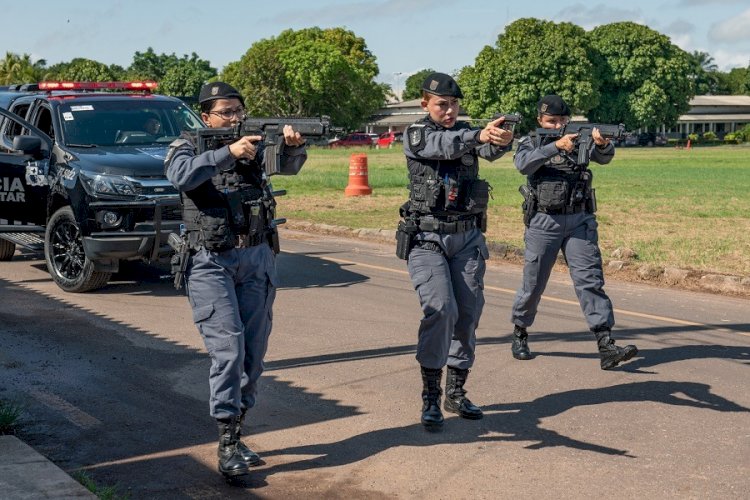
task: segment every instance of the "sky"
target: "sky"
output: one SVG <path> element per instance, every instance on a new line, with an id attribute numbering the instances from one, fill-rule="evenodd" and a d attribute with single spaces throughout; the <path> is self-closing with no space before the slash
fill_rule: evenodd
<path id="1" fill-rule="evenodd" d="M 407 76 L 426 67 L 449 74 L 473 62 L 484 45 L 493 46 L 506 25 L 518 19 L 532 17 L 557 22 L 568 21 L 589 30 L 599 25 L 622 21 L 631 21 L 642 24 L 670 37 L 673 43 L 685 50 L 708 52 L 721 71 L 750 65 L 750 3 L 746 0 L 627 0 L 620 2 L 535 0 L 531 1 L 469 0 L 305 0 L 262 1 L 206 0 L 98 0 L 38 0 L 32 3 L 1 1 L 3 25 L 0 31 L 0 58 L 7 52 L 30 55 L 33 60 L 44 59 L 49 65 L 81 57 L 128 67 L 135 51 L 144 52 L 151 46 L 157 54 L 196 54 L 220 71 L 228 63 L 239 60 L 255 41 L 276 36 L 285 29 L 344 27 L 365 40 L 367 47 L 376 58 L 381 73 L 376 80 L 392 85 L 395 91 L 402 90 Z"/>

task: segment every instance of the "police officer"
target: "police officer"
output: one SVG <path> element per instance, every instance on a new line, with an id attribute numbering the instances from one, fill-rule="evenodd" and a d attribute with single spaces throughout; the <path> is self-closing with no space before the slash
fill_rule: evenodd
<path id="1" fill-rule="evenodd" d="M 250 466 L 259 465 L 260 457 L 240 440 L 245 413 L 256 403 L 257 383 L 263 369 L 263 361 L 272 325 L 272 305 L 275 298 L 277 282 L 274 254 L 270 244 L 274 229 L 271 225 L 275 203 L 262 166 L 266 155 L 261 136 L 246 136 L 221 148 L 197 154 L 195 137 L 185 135 L 171 144 L 165 163 L 167 176 L 180 192 L 190 254 L 186 277 L 186 286 L 194 320 L 212 361 L 209 375 L 210 397 L 210 415 L 217 420 L 220 438 L 218 448 L 219 470 L 227 479 L 247 474 Z M 241 121 L 245 115 L 242 95 L 234 88 L 222 81 L 203 85 L 199 95 L 202 119 L 210 127 L 229 127 Z M 281 163 L 298 170 L 306 160 L 303 137 L 287 125 L 284 130 L 285 144 Z"/>
<path id="2" fill-rule="evenodd" d="M 401 209 L 402 220 L 397 231 L 397 253 L 408 261 L 408 270 L 424 314 L 419 327 L 416 359 L 420 363 L 423 383 L 421 423 L 429 430 L 439 430 L 444 422 L 440 407 L 442 369 L 447 363 L 446 396 L 444 409 L 468 419 L 482 419 L 482 411 L 465 396 L 464 385 L 475 357 L 475 333 L 484 304 L 483 279 L 488 251 L 483 233 L 490 187 L 488 183 L 478 178 L 478 157 L 493 161 L 510 149 L 512 132 L 501 127 L 503 118 L 492 121 L 482 129 L 471 129 L 468 123 L 456 121 L 462 92 L 453 78 L 443 73 L 432 73 L 423 82 L 421 106 L 429 114 L 407 129 L 404 148 L 409 174 L 409 200 Z"/>
<path id="3" fill-rule="evenodd" d="M 576 148 L 576 134 L 566 134 L 556 140 L 545 143 L 540 136 L 526 136 L 521 139 L 514 157 L 515 167 L 528 178 L 526 190 L 530 197 L 525 203 L 536 203 L 536 212 L 528 221 L 525 233 L 525 263 L 522 283 L 514 301 L 511 320 L 514 325 L 512 352 L 515 359 L 527 360 L 532 358 L 528 345 L 527 328 L 533 324 L 539 303 L 559 251 L 563 252 L 585 318 L 598 343 L 601 368 L 606 370 L 632 358 L 637 352 L 635 345 L 616 346 L 611 334 L 614 319 L 612 303 L 603 289 L 604 282 L 601 255 L 598 245 L 598 233 L 593 192 L 590 188 L 590 171 L 577 164 L 577 154 L 572 154 Z M 563 99 L 556 95 L 547 95 L 538 102 L 538 124 L 545 129 L 559 129 L 570 121 L 570 109 Z M 614 145 L 595 128 L 592 132 L 593 144 L 589 159 L 600 164 L 608 164 L 615 154 Z"/>

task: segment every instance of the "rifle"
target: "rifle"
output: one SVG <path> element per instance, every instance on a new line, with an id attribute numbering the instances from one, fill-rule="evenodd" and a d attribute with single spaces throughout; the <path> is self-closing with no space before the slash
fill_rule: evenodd
<path id="1" fill-rule="evenodd" d="M 206 128 L 198 130 L 198 154 L 202 153 L 208 150 L 214 150 L 236 141 L 245 136 L 257 135 L 262 137 L 265 144 L 265 161 L 264 170 L 267 175 L 295 175 L 299 172 L 282 165 L 281 158 L 284 141 L 283 130 L 285 125 L 291 125 L 295 131 L 306 137 L 317 137 L 327 135 L 331 130 L 329 117 L 323 116 L 319 118 L 272 117 L 268 118 L 261 118 L 247 117 L 232 127 L 216 128 Z"/>
<path id="2" fill-rule="evenodd" d="M 536 135 L 545 143 L 558 139 L 568 134 L 579 134 L 574 142 L 577 149 L 577 159 L 568 158 L 579 166 L 585 167 L 589 164 L 591 147 L 593 143 L 592 132 L 594 128 L 598 129 L 602 137 L 610 139 L 620 139 L 624 136 L 625 128 L 624 124 L 615 125 L 609 124 L 584 123 L 574 124 L 570 123 L 559 129 L 549 129 L 537 128 Z"/>

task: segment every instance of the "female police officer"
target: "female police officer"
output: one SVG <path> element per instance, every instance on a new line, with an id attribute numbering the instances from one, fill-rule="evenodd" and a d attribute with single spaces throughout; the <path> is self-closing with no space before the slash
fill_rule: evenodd
<path id="1" fill-rule="evenodd" d="M 416 357 L 421 366 L 423 385 L 421 422 L 429 430 L 439 430 L 444 422 L 440 406 L 442 368 L 447 364 L 446 398 L 444 408 L 467 419 L 482 419 L 482 411 L 465 397 L 464 385 L 474 360 L 475 333 L 484 303 L 482 284 L 488 252 L 482 230 L 485 219 L 490 186 L 478 177 L 478 157 L 493 161 L 508 151 L 513 132 L 500 128 L 503 118 L 492 121 L 483 129 L 472 129 L 466 122 L 457 122 L 461 90 L 453 78 L 443 73 L 432 73 L 426 79 L 422 87 L 422 107 L 429 115 L 408 128 L 405 136 L 404 147 L 409 173 L 410 199 L 402 209 L 404 217 L 398 233 L 400 257 L 408 259 L 408 268 L 413 285 L 418 294 L 424 315 L 419 327 Z"/>
<path id="2" fill-rule="evenodd" d="M 586 147 L 576 144 L 576 134 L 565 134 L 555 140 L 544 143 L 539 135 L 523 137 L 520 141 L 514 159 L 515 167 L 524 175 L 528 176 L 528 192 L 533 198 L 525 201 L 536 205 L 536 214 L 528 220 L 525 236 L 525 263 L 522 282 L 513 305 L 511 319 L 514 325 L 513 356 L 521 361 L 531 359 L 526 330 L 534 321 L 539 303 L 559 251 L 563 251 L 584 316 L 597 341 L 601 368 L 606 370 L 632 358 L 637 352 L 635 345 L 617 346 L 611 336 L 614 319 L 612 303 L 603 289 L 604 282 L 601 255 L 598 245 L 598 234 L 593 193 L 590 187 L 590 177 L 582 184 L 581 174 L 588 172 L 569 155 L 577 147 Z M 558 95 L 547 95 L 538 102 L 538 122 L 541 128 L 559 130 L 570 121 L 570 108 Z M 593 141 L 590 159 L 601 164 L 609 163 L 614 156 L 614 145 L 595 128 L 591 134 Z"/>
<path id="3" fill-rule="evenodd" d="M 263 361 L 272 324 L 272 306 L 276 291 L 275 258 L 269 240 L 271 229 L 268 208 L 272 198 L 262 168 L 265 150 L 260 136 L 245 136 L 226 146 L 196 154 L 196 138 L 187 136 L 172 142 L 165 162 L 167 177 L 180 191 L 183 204 L 183 214 L 191 256 L 187 270 L 187 288 L 194 321 L 202 336 L 211 360 L 209 379 L 210 393 L 210 414 L 217 420 L 220 437 L 218 452 L 220 472 L 229 478 L 246 474 L 250 465 L 260 464 L 260 457 L 240 441 L 241 428 L 246 411 L 255 405 L 258 380 L 263 370 Z M 211 128 L 232 126 L 244 118 L 243 98 L 237 90 L 222 81 L 203 85 L 199 95 L 203 121 Z M 306 159 L 302 136 L 287 125 L 284 129 L 285 147 L 281 161 L 292 170 L 299 170 Z"/>

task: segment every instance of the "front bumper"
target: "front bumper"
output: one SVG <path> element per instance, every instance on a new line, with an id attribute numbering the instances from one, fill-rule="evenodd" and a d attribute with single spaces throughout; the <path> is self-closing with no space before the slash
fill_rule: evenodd
<path id="1" fill-rule="evenodd" d="M 163 220 L 162 216 L 166 208 L 172 208 L 179 207 L 179 198 L 173 198 L 126 202 L 120 201 L 100 201 L 89 203 L 92 210 L 110 209 L 115 210 L 153 208 L 154 212 L 153 220 L 136 223 L 132 231 L 104 231 L 94 232 L 82 238 L 85 255 L 92 261 L 118 259 L 124 259 L 145 258 L 151 260 L 157 260 L 162 256 L 168 255 L 172 251 L 167 242 L 169 234 L 173 232 L 179 233 L 181 221 L 177 220 Z"/>

